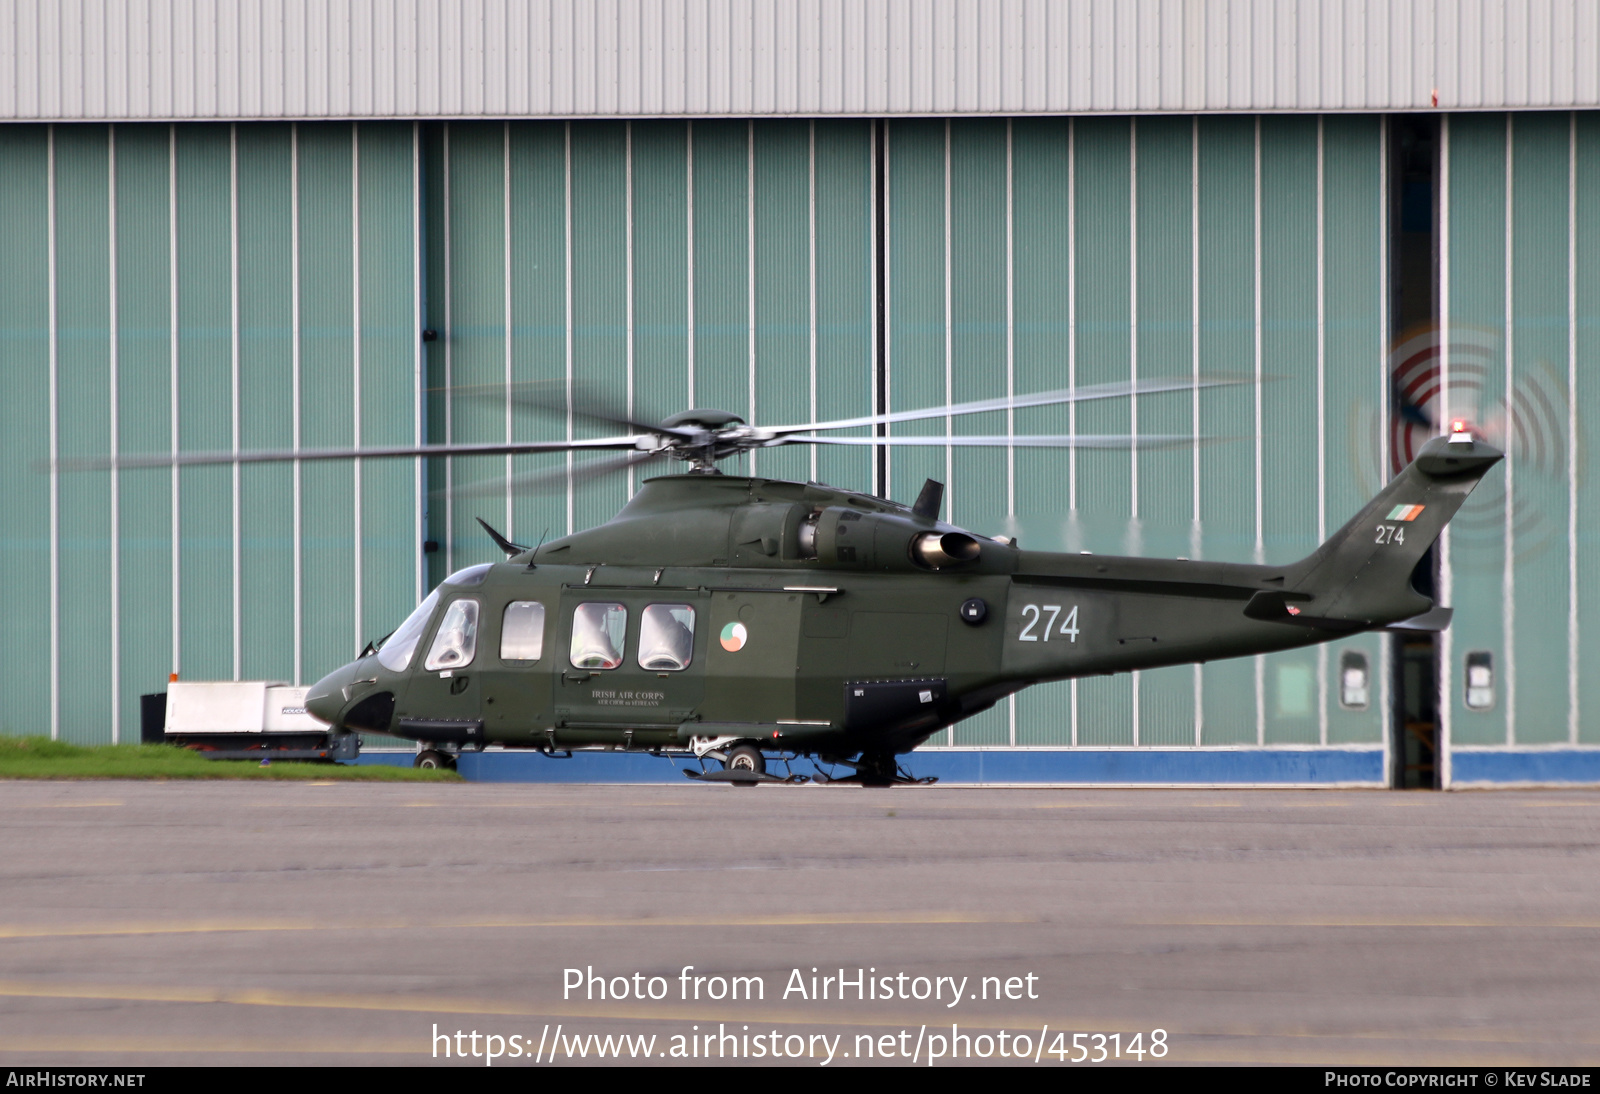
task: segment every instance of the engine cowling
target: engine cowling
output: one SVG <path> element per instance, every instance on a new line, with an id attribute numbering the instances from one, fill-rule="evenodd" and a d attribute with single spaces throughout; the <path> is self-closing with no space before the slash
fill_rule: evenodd
<path id="1" fill-rule="evenodd" d="M 802 557 L 817 559 L 824 566 L 878 570 L 941 570 L 968 567 L 982 557 L 982 546 L 977 537 L 956 529 L 930 529 L 926 522 L 892 513 L 863 512 L 844 507 L 828 507 L 802 522 L 797 531 L 797 547 Z"/>

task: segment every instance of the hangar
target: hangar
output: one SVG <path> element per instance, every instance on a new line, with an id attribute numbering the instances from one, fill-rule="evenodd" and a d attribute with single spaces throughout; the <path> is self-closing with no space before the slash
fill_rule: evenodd
<path id="1" fill-rule="evenodd" d="M 1600 593 L 1578 579 L 1599 548 L 1585 425 L 1600 407 L 1594 363 L 1600 309 L 1600 15 L 1580 0 L 1361 0 L 1289 5 L 1262 0 L 951 0 L 432 2 L 135 0 L 118 8 L 19 0 L 0 24 L 0 341 L 5 353 L 1 523 L 12 625 L 0 630 L 0 729 L 89 742 L 132 738 L 140 696 L 168 678 L 312 680 L 391 628 L 451 568 L 496 557 L 475 515 L 529 540 L 606 520 L 635 483 L 576 484 L 555 497 L 462 488 L 542 466 L 540 456 L 60 475 L 40 462 L 106 454 L 554 437 L 583 426 L 448 392 L 536 379 L 600 386 L 647 414 L 711 404 L 761 422 L 850 415 L 1127 378 L 1227 373 L 1251 378 L 1239 387 L 957 420 L 958 431 L 1188 433 L 1192 445 L 1156 452 L 763 452 L 753 470 L 911 498 L 926 475 L 949 482 L 947 518 L 1044 548 L 1257 561 L 1302 557 L 1452 416 L 1467 416 L 1505 440 L 1507 470 L 1473 497 L 1420 581 L 1457 609 L 1451 630 L 1420 642 L 1367 634 L 1315 650 L 1038 687 L 950 731 L 951 760 L 1058 781 L 1272 781 L 1407 785 L 1600 780 L 1600 686 L 1580 652 L 1600 640 Z"/>

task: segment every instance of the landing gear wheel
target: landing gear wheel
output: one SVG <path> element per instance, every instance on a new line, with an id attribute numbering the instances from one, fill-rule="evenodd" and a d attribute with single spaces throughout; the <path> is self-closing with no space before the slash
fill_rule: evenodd
<path id="1" fill-rule="evenodd" d="M 416 755 L 413 767 L 421 769 L 432 769 L 453 770 L 456 766 L 453 758 L 446 753 L 430 749 Z"/>
<path id="2" fill-rule="evenodd" d="M 731 771 L 748 772 L 755 775 L 764 775 L 766 770 L 765 760 L 761 751 L 753 745 L 742 744 L 728 750 L 724 765 L 725 769 Z"/>

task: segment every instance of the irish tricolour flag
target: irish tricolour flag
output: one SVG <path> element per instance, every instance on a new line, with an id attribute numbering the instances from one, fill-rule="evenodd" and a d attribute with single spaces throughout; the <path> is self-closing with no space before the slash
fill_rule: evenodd
<path id="1" fill-rule="evenodd" d="M 1421 514 L 1426 506 L 1420 505 L 1408 505 L 1402 504 L 1395 507 L 1387 516 L 1386 520 L 1410 522 L 1414 520 Z"/>

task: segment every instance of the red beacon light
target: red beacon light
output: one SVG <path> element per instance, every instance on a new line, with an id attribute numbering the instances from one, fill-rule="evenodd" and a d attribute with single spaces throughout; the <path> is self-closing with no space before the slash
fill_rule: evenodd
<path id="1" fill-rule="evenodd" d="M 1451 425 L 1450 441 L 1457 443 L 1471 443 L 1473 439 L 1468 421 L 1464 419 L 1453 419 Z"/>

